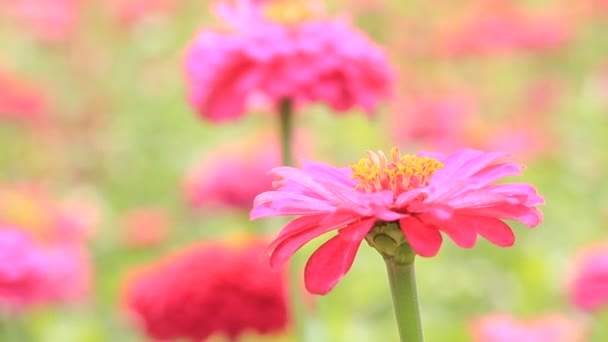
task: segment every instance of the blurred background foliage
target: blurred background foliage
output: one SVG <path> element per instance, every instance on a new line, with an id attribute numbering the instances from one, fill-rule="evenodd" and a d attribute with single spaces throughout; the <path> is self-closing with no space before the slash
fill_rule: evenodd
<path id="1" fill-rule="evenodd" d="M 418 260 L 417 274 L 424 329 L 428 341 L 468 341 L 470 319 L 488 312 L 508 312 L 523 318 L 558 311 L 574 314 L 565 296 L 571 264 L 578 250 L 591 243 L 606 240 L 608 208 L 608 55 L 608 10 L 596 1 L 514 1 L 524 14 L 549 13 L 566 37 L 550 46 L 461 53 L 441 51 L 443 33 L 456 31 L 465 16 L 483 1 L 334 0 L 327 4 L 329 13 L 346 13 L 360 29 L 386 48 L 400 75 L 394 100 L 384 105 L 371 120 L 358 111 L 338 116 L 323 106 L 311 106 L 297 114 L 297 127 L 305 133 L 310 158 L 344 166 L 357 161 L 367 149 L 388 149 L 394 144 L 409 152 L 436 147 L 419 137 L 399 132 L 396 126 L 413 127 L 433 119 L 423 116 L 400 120 L 412 102 L 412 95 L 423 94 L 432 98 L 450 94 L 463 94 L 474 102 L 473 115 L 454 119 L 455 127 L 464 124 L 462 144 L 487 149 L 501 128 L 530 129 L 538 144 L 519 141 L 517 130 L 504 147 L 514 146 L 514 158 L 528 164 L 521 181 L 534 183 L 546 200 L 544 224 L 532 230 L 514 223 L 517 241 L 514 247 L 503 250 L 481 239 L 473 250 L 460 249 L 447 239 L 438 257 Z M 30 309 L 21 322 L 31 341 L 144 341 L 144 337 L 131 323 L 121 303 L 122 283 L 129 269 L 196 241 L 225 238 L 259 224 L 269 236 L 278 230 L 279 221 L 249 222 L 247 213 L 228 209 L 212 212 L 190 209 L 184 195 L 183 178 L 196 162 L 221 145 L 258 131 L 275 129 L 276 122 L 266 113 L 251 113 L 238 122 L 215 124 L 200 119 L 187 104 L 182 63 L 184 49 L 201 25 L 216 25 L 209 13 L 209 2 L 199 0 L 151 1 L 130 17 L 120 11 L 129 1 L 80 1 L 75 12 L 74 26 L 65 37 L 48 39 L 5 11 L 0 12 L 0 69 L 27 81 L 43 94 L 49 113 L 35 123 L 0 120 L 0 181 L 4 184 L 23 182 L 40 184 L 57 198 L 77 198 L 93 206 L 98 224 L 88 245 L 94 263 L 94 288 L 89 298 L 78 304 Z M 314 300 L 319 315 L 314 325 L 317 341 L 396 341 L 397 337 L 384 266 L 376 252 L 364 245 L 350 273 L 328 296 Z M 143 207 L 155 207 L 167 214 L 170 234 L 160 243 L 138 248 L 128 245 L 123 218 L 126 212 Z M 299 252 L 306 256 L 313 251 L 314 243 Z M 457 143 L 442 147 L 446 153 L 459 147 Z M 288 333 L 280 339 L 291 340 Z"/>

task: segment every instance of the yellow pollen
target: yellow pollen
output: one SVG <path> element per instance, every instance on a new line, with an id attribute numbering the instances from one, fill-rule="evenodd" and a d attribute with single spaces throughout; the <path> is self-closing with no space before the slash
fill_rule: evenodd
<path id="1" fill-rule="evenodd" d="M 379 151 L 376 153 L 368 150 L 368 158 L 361 159 L 358 163 L 351 166 L 353 173 L 350 177 L 358 181 L 356 189 L 369 193 L 385 190 L 392 190 L 397 194 L 428 185 L 431 177 L 436 171 L 444 167 L 443 163 L 436 159 L 426 156 L 406 155 L 402 156 L 398 148 L 394 146 L 391 152 L 391 161 L 389 162 L 383 152 Z"/>
<path id="2" fill-rule="evenodd" d="M 319 16 L 320 12 L 314 5 L 307 1 L 299 0 L 274 0 L 265 5 L 263 12 L 265 18 L 275 23 L 287 25 L 295 25 Z"/>

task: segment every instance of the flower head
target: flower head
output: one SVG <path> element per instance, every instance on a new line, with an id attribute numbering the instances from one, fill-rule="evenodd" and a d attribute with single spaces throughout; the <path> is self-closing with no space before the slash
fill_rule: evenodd
<path id="1" fill-rule="evenodd" d="M 140 320 L 147 335 L 152 338 L 162 340 L 182 338 L 200 341 L 216 334 L 224 335 L 233 340 L 244 333 L 252 331 L 262 334 L 276 333 L 285 328 L 288 321 L 288 315 L 283 277 L 282 272 L 274 272 L 266 265 L 259 263 L 259 254 L 263 248 L 262 244 L 257 242 L 239 246 L 234 246 L 218 243 L 212 243 L 195 247 L 173 256 L 133 278 L 128 285 L 126 302 L 129 308 Z"/>
<path id="2" fill-rule="evenodd" d="M 231 25 L 230 30 L 222 32 L 205 28 L 198 33 L 186 52 L 185 67 L 187 76 L 190 102 L 204 118 L 217 122 L 241 117 L 250 98 L 261 94 L 276 104 L 282 99 L 290 99 L 299 104 L 320 102 L 328 105 L 337 112 L 344 112 L 358 107 L 371 114 L 381 100 L 388 96 L 391 91 L 394 76 L 384 51 L 345 21 L 316 18 L 313 11 L 305 11 L 299 1 L 271 1 L 257 6 L 245 0 L 239 2 L 242 6 L 236 9 L 226 5 L 216 7 L 223 20 Z"/>
<path id="3" fill-rule="evenodd" d="M 296 215 L 300 216 L 287 224 L 267 249 L 270 265 L 275 268 L 283 264 L 293 253 L 310 240 L 334 229 L 338 234 L 320 247 L 309 259 L 305 269 L 305 283 L 310 292 L 320 294 L 328 293 L 350 268 L 362 240 L 367 237 L 368 242 L 384 252 L 391 253 L 380 243 L 388 238 L 398 244 L 408 243 L 416 254 L 429 257 L 437 253 L 442 243 L 442 232 L 446 234 L 458 245 L 465 248 L 473 247 L 478 234 L 500 247 L 514 244 L 514 235 L 503 219 L 513 219 L 533 228 L 542 221 L 542 213 L 535 207 L 544 202 L 532 185 L 524 183 L 492 184 L 497 180 L 509 176 L 521 174 L 523 165 L 502 161 L 508 153 L 461 150 L 447 156 L 436 153 L 423 153 L 402 156 L 398 149 L 394 147 L 389 158 L 382 153 L 368 152 L 368 156 L 349 168 L 339 168 L 316 162 L 306 163 L 302 169 L 287 167 L 276 168 L 271 173 L 284 178 L 276 183 L 277 190 L 263 193 L 256 197 L 251 215 L 252 219 L 269 216 Z"/>
<path id="4" fill-rule="evenodd" d="M 0 224 L 0 305 L 5 304 L 12 308 L 17 309 L 33 304 L 63 302 L 80 298 L 88 292 L 90 283 L 90 268 L 88 260 L 83 250 L 77 246 L 69 244 L 42 245 L 33 240 L 24 230 Z"/>
<path id="5" fill-rule="evenodd" d="M 578 257 L 575 269 L 570 286 L 570 299 L 573 304 L 580 309 L 587 311 L 596 311 L 600 309 L 608 308 L 608 245 L 602 243 L 602 245 L 590 247 L 582 251 Z"/>
<path id="6" fill-rule="evenodd" d="M 500 314 L 496 314 L 476 319 L 472 327 L 473 342 L 510 342 L 514 341 L 523 342 L 579 342 L 584 341 L 584 330 L 577 324 L 560 315 L 550 315 L 530 320 L 518 320 L 508 315 Z"/>

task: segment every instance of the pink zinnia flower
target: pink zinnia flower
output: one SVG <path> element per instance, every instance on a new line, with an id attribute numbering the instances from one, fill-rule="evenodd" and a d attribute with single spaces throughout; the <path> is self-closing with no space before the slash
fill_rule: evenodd
<path id="1" fill-rule="evenodd" d="M 79 299 L 88 293 L 90 286 L 90 264 L 84 250 L 79 246 L 72 244 L 42 244 L 38 243 L 22 229 L 0 225 L 0 305 L 5 304 L 12 308 L 16 309 L 35 304 L 64 302 Z"/>
<path id="2" fill-rule="evenodd" d="M 570 286 L 570 299 L 573 304 L 580 309 L 587 311 L 595 311 L 608 308 L 608 244 L 602 244 L 602 245 L 590 247 L 582 251 L 578 256 Z"/>
<path id="3" fill-rule="evenodd" d="M 315 18 L 295 1 L 270 1 L 262 5 L 255 5 L 247 0 L 242 0 L 238 9 L 226 5 L 217 7 L 219 13 L 232 27 L 231 31 L 216 31 L 205 28 L 198 33 L 186 52 L 185 64 L 190 102 L 204 118 L 217 122 L 241 117 L 251 96 L 264 95 L 276 103 L 283 99 L 290 99 L 298 104 L 320 102 L 328 105 L 337 112 L 344 112 L 357 107 L 371 114 L 381 100 L 387 97 L 391 91 L 394 74 L 387 60 L 386 53 L 363 33 L 356 30 L 346 21 Z M 288 6 L 277 9 L 272 6 Z"/>
<path id="4" fill-rule="evenodd" d="M 129 308 L 139 319 L 147 335 L 151 338 L 160 340 L 187 339 L 202 341 L 215 334 L 227 336 L 230 340 L 235 340 L 244 333 L 253 332 L 261 334 L 270 334 L 279 332 L 286 328 L 288 321 L 285 284 L 282 272 L 274 272 L 266 265 L 259 262 L 259 255 L 265 246 L 257 241 L 239 246 L 232 246 L 220 243 L 212 243 L 200 245 L 172 256 L 148 270 L 134 276 L 128 284 L 126 301 Z"/>
<path id="5" fill-rule="evenodd" d="M 251 215 L 252 219 L 269 216 L 301 215 L 285 226 L 266 251 L 272 268 L 280 267 L 293 253 L 310 240 L 334 229 L 338 234 L 321 246 L 308 260 L 305 270 L 305 285 L 311 293 L 322 294 L 328 293 L 350 268 L 361 242 L 375 226 L 381 227 L 385 223 L 396 223 L 412 249 L 421 256 L 435 256 L 442 243 L 442 232 L 446 234 L 458 245 L 465 248 L 473 247 L 479 234 L 498 246 L 511 246 L 514 242 L 513 232 L 503 219 L 513 219 L 533 228 L 542 221 L 542 212 L 535 207 L 544 201 L 533 186 L 525 183 L 492 184 L 507 176 L 520 175 L 523 165 L 502 161 L 507 153 L 461 150 L 447 156 L 436 153 L 422 153 L 402 156 L 395 147 L 389 160 L 382 152 L 368 152 L 369 159 L 363 159 L 349 168 L 339 168 L 316 162 L 307 162 L 302 169 L 281 166 L 270 173 L 284 178 L 276 184 L 277 190 L 263 193 L 256 197 Z"/>
<path id="6" fill-rule="evenodd" d="M 40 258 L 34 242 L 28 237 L 26 233 L 18 229 L 2 225 L 0 225 L 0 307 L 19 308 L 25 305 L 37 302 L 44 296 L 45 266 L 42 259 Z"/>
<path id="7" fill-rule="evenodd" d="M 494 314 L 475 320 L 472 327 L 473 342 L 580 342 L 585 341 L 585 331 L 577 324 L 560 315 L 551 315 L 529 320 L 519 320 L 505 314 Z"/>

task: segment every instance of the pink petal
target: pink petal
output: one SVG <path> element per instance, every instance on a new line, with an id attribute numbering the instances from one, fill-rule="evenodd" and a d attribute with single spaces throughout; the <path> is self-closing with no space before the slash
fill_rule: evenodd
<path id="1" fill-rule="evenodd" d="M 441 162 L 445 164 L 445 167 L 437 171 L 432 177 L 431 183 L 441 183 L 451 178 L 454 173 L 458 172 L 459 168 L 472 159 L 479 156 L 484 153 L 481 151 L 466 149 L 456 151 L 456 152 L 448 156 Z"/>
<path id="2" fill-rule="evenodd" d="M 413 217 L 408 217 L 403 219 L 399 220 L 400 227 L 413 250 L 419 255 L 427 257 L 431 257 L 437 254 L 442 242 L 442 236 L 438 230 L 427 225 L 422 222 L 417 218 Z"/>
<path id="3" fill-rule="evenodd" d="M 428 215 L 422 215 L 421 220 L 430 224 L 445 232 L 458 246 L 465 248 L 470 248 L 475 245 L 477 238 L 477 232 L 471 224 L 474 223 L 470 218 L 461 216 L 453 216 L 446 220 L 440 220 Z"/>
<path id="4" fill-rule="evenodd" d="M 362 240 L 365 236 L 373 227 L 374 220 L 365 220 L 340 230 L 339 234 L 326 242 L 313 253 L 307 263 L 305 269 L 305 284 L 307 289 L 310 293 L 323 295 L 328 293 L 350 269 Z"/>
<path id="5" fill-rule="evenodd" d="M 498 219 L 479 217 L 472 217 L 471 227 L 477 230 L 480 235 L 489 241 L 501 247 L 507 247 L 513 245 L 515 241 L 515 237 L 511 228 L 504 222 Z"/>
<path id="6" fill-rule="evenodd" d="M 456 211 L 456 214 L 461 215 L 479 216 L 493 218 L 498 218 L 515 219 L 525 224 L 530 227 L 533 227 L 542 222 L 542 212 L 538 209 L 534 207 L 529 207 L 522 205 L 513 205 L 508 204 L 500 206 L 484 208 L 460 209 Z"/>
<path id="7" fill-rule="evenodd" d="M 470 177 L 470 182 L 479 186 L 484 186 L 505 177 L 510 176 L 516 176 L 521 175 L 521 171 L 525 166 L 515 163 L 502 163 L 500 164 L 492 165 L 478 172 Z"/>
<path id="8" fill-rule="evenodd" d="M 528 206 L 533 206 L 541 204 L 544 204 L 544 199 L 538 195 L 535 187 L 529 184 L 525 183 L 512 183 L 508 184 L 502 184 L 485 188 L 485 190 L 505 196 L 510 198 L 514 198 L 518 199 L 519 203 Z"/>
<path id="9" fill-rule="evenodd" d="M 309 241 L 327 232 L 349 224 L 356 221 L 360 217 L 356 216 L 351 216 L 351 218 L 342 218 L 342 221 L 337 222 L 333 221 L 325 222 L 324 223 L 304 220 L 299 221 L 289 228 L 292 233 L 283 235 L 282 237 L 278 238 L 269 246 L 269 251 L 273 246 L 274 248 L 270 253 L 270 264 L 272 268 L 278 268 L 300 248 Z M 355 225 L 360 224 L 355 222 Z"/>

